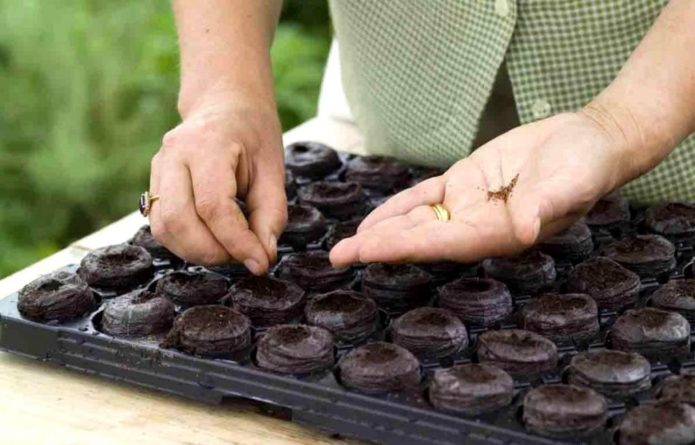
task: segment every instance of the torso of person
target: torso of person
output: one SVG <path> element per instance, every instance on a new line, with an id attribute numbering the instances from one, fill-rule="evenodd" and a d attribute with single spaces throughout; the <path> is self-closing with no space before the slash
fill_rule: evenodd
<path id="1" fill-rule="evenodd" d="M 330 0 L 332 18 L 340 48 L 343 87 L 354 118 L 364 135 L 367 150 L 372 153 L 394 156 L 409 162 L 445 167 L 466 156 L 478 146 L 513 127 L 559 113 L 578 110 L 609 84 L 654 22 L 668 0 L 458 0 L 403 0 L 385 1 L 363 0 Z M 686 139 L 655 169 L 626 185 L 624 191 L 630 198 L 646 203 L 667 200 L 695 201 L 695 136 Z"/>

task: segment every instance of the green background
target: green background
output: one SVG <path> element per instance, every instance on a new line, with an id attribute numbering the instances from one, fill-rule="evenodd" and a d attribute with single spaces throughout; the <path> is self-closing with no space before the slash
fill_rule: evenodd
<path id="1" fill-rule="evenodd" d="M 150 158 L 157 150 L 163 134 L 177 124 L 178 58 L 176 35 L 169 0 L 0 0 L 0 207 L 0 277 L 36 261 L 74 240 L 134 210 L 139 193 L 147 188 Z M 322 72 L 330 41 L 330 29 L 326 0 L 286 0 L 272 52 L 279 112 L 284 128 L 288 129 L 314 115 Z"/>

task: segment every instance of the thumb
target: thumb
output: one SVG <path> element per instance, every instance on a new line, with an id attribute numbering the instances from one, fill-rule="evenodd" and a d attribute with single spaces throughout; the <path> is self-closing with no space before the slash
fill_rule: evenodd
<path id="1" fill-rule="evenodd" d="M 261 241 L 269 257 L 273 262 L 277 257 L 277 242 L 287 223 L 287 201 L 285 187 L 284 167 L 281 158 L 277 160 L 264 160 L 258 163 L 256 171 L 246 196 L 246 202 L 249 213 L 249 224 L 251 229 Z"/>
<path id="2" fill-rule="evenodd" d="M 529 187 L 518 187 L 511 196 L 508 205 L 511 220 L 515 236 L 519 242 L 528 247 L 534 244 L 542 238 L 567 226 L 580 217 L 588 208 L 584 201 L 576 197 L 576 191 L 570 183 L 554 181 Z"/>
<path id="3" fill-rule="evenodd" d="M 537 184 L 533 185 L 528 185 L 523 183 L 523 179 L 520 179 L 519 184 L 512 193 L 507 204 L 514 235 L 517 239 L 524 247 L 528 247 L 536 243 L 539 239 L 543 226 L 561 215 L 564 210 L 558 208 L 553 199 L 549 191 L 555 188 L 546 186 L 541 187 Z"/>
<path id="4" fill-rule="evenodd" d="M 538 239 L 541 229 L 542 221 L 539 201 L 539 197 L 534 195 L 526 195 L 516 198 L 512 197 L 508 205 L 514 235 L 519 242 L 525 247 L 533 245 Z"/>

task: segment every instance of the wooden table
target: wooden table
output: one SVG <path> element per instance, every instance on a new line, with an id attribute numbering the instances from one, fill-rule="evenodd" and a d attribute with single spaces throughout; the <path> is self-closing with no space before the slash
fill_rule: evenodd
<path id="1" fill-rule="evenodd" d="M 246 402 L 225 402 L 220 406 L 211 406 L 137 387 L 118 383 L 64 369 L 54 365 L 0 353 L 0 443 L 11 445 L 143 444 L 182 445 L 253 444 L 264 445 L 287 444 L 307 445 L 340 444 L 357 444 L 357 441 L 334 438 L 325 433 L 261 414 Z M 88 252 L 96 248 L 125 241 L 147 220 L 133 213 L 43 260 L 0 281 L 0 298 L 10 294 L 37 277 L 65 265 L 77 263 Z M 319 116 L 283 135 L 285 144 L 300 140 L 315 140 L 324 142 L 344 151 L 361 152 L 361 138 L 351 124 Z"/>

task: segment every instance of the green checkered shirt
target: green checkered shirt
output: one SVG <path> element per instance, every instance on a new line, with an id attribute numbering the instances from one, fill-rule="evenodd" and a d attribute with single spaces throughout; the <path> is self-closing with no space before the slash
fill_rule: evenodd
<path id="1" fill-rule="evenodd" d="M 364 134 L 368 151 L 432 165 L 447 166 L 471 152 L 483 111 L 492 92 L 495 76 L 505 61 L 520 122 L 527 123 L 556 113 L 577 110 L 608 85 L 653 23 L 668 0 L 331 0 L 331 11 L 340 48 L 343 84 L 354 118 Z M 654 170 L 627 185 L 624 190 L 628 196 L 643 202 L 662 200 L 695 200 L 695 137 L 691 136 Z"/>

